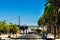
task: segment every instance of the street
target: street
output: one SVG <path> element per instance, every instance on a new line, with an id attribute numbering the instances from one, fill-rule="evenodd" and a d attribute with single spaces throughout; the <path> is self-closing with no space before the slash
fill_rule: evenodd
<path id="1" fill-rule="evenodd" d="M 46 40 L 44 39 L 40 39 L 43 37 L 41 35 L 33 34 L 28 34 L 26 35 L 26 34 L 19 37 L 16 39 L 10 39 L 13 40 Z"/>

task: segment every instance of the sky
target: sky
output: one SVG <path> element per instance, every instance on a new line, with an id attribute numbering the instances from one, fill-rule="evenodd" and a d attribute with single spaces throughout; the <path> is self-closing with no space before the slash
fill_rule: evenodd
<path id="1" fill-rule="evenodd" d="M 17 24 L 19 23 L 19 19 L 18 19 L 20 15 L 20 25 L 38 25 L 38 23 L 37 23 L 39 18 L 43 15 L 44 9 L 45 6 L 44 6 L 46 2 L 46 0 L 0 0 L 0 20 L 3 20 L 1 21 L 6 20 L 8 24 L 9 23 L 12 22 L 12 23 Z"/>

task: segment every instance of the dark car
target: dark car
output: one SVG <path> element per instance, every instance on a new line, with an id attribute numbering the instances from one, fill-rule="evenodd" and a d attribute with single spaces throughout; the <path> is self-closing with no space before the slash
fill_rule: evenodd
<path id="1" fill-rule="evenodd" d="M 36 32 L 28 32 L 28 34 L 36 34 Z"/>

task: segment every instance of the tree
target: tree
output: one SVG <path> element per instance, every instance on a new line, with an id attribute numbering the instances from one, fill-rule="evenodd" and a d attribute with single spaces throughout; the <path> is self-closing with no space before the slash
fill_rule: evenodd
<path id="1" fill-rule="evenodd" d="M 0 34 L 1 34 L 3 29 L 2 25 L 2 21 L 0 21 Z"/>
<path id="2" fill-rule="evenodd" d="M 15 23 L 13 27 L 13 31 L 15 34 L 20 31 L 19 30 L 19 29 Z"/>
<path id="3" fill-rule="evenodd" d="M 8 33 L 9 31 L 9 26 L 7 25 L 3 27 L 4 33 Z"/>
<path id="4" fill-rule="evenodd" d="M 15 33 L 13 34 L 17 33 L 21 32 L 20 31 L 17 25 L 12 23 L 12 21 L 9 26 L 6 22 L 6 20 L 3 21 L 0 21 L 0 33 L 6 33 L 4 34 L 9 33 Z"/>
<path id="5" fill-rule="evenodd" d="M 9 31 L 9 27 L 6 22 L 6 21 L 5 19 L 2 23 L 3 31 L 5 33 L 7 33 Z"/>
<path id="6" fill-rule="evenodd" d="M 55 30 L 56 32 L 56 27 L 58 31 L 59 26 L 60 26 L 59 21 L 60 23 L 59 19 L 60 21 L 59 15 L 59 11 L 58 11 L 60 7 L 60 0 L 47 0 L 47 3 L 45 5 L 45 9 L 44 13 L 40 19 L 38 21 L 38 25 L 43 25 L 41 24 L 46 25 L 47 25 L 49 30 L 51 29 L 51 26 L 54 27 L 54 31 L 56 34 Z M 58 27 L 55 26 L 59 25 Z M 52 28 L 52 30 L 53 30 L 53 29 Z"/>
<path id="7" fill-rule="evenodd" d="M 10 23 L 9 28 L 9 32 L 12 33 L 13 31 L 13 25 L 14 24 Z"/>

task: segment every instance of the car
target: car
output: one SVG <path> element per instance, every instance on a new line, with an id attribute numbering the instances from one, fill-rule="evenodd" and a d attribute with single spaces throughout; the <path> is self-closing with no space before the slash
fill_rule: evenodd
<path id="1" fill-rule="evenodd" d="M 36 32 L 28 32 L 28 34 L 36 34 Z"/>
<path id="2" fill-rule="evenodd" d="M 48 35 L 47 33 L 47 38 L 53 38 L 54 40 L 54 35 L 50 33 Z"/>

